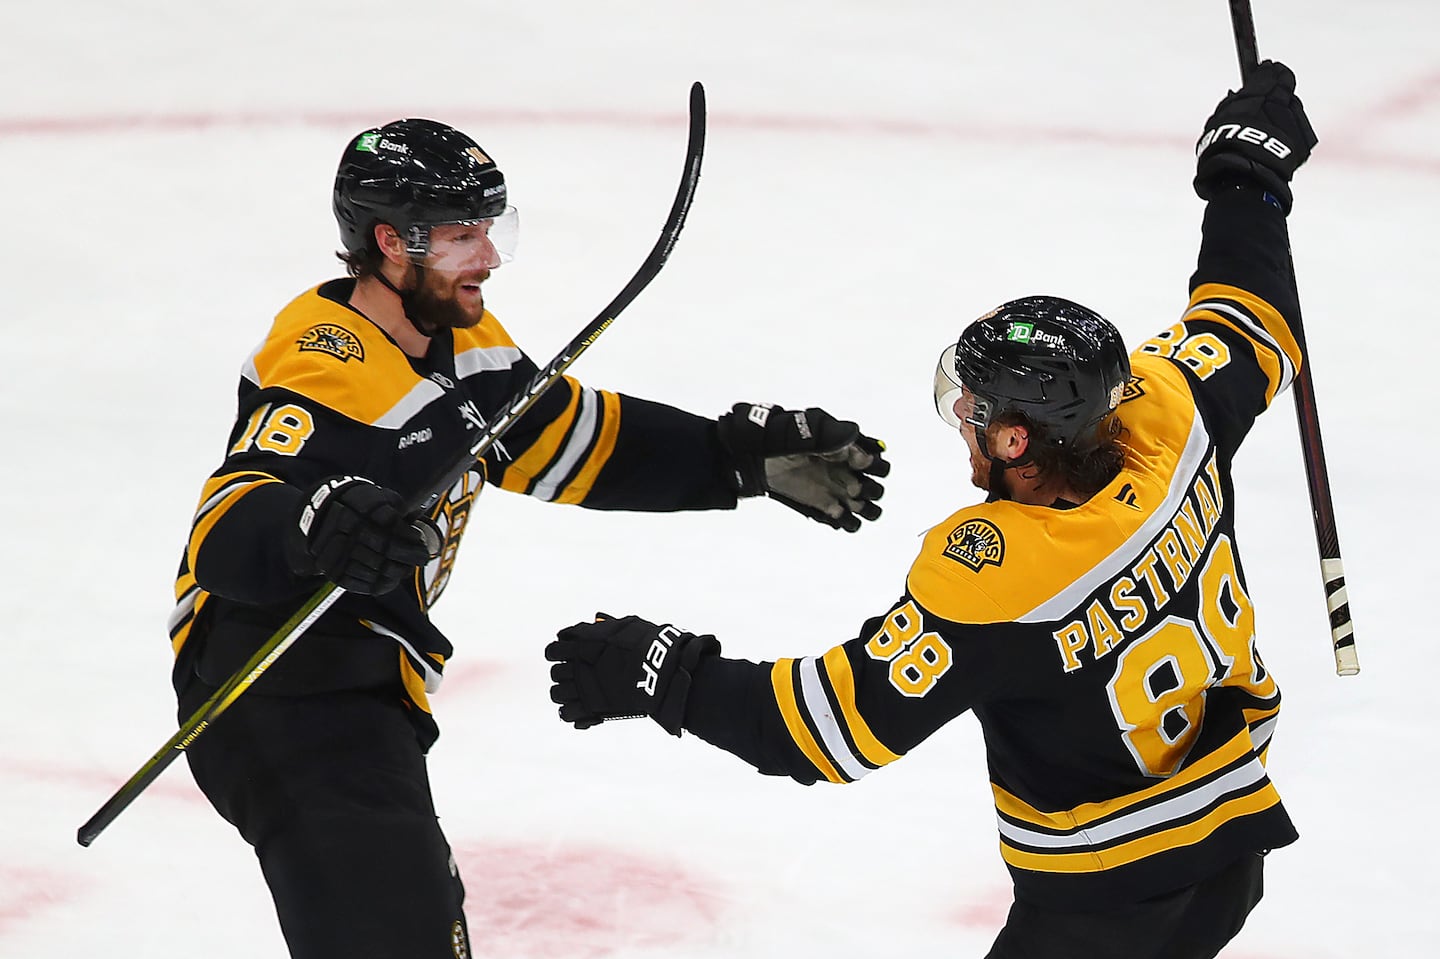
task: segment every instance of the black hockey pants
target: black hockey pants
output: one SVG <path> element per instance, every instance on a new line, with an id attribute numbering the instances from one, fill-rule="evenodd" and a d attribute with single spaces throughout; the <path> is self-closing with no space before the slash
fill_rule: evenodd
<path id="1" fill-rule="evenodd" d="M 212 804 L 254 847 L 276 907 L 283 934 L 294 959 L 461 959 L 468 954 L 468 934 L 462 909 L 464 890 L 433 809 L 424 756 L 395 691 L 345 691 L 306 696 L 271 697 L 252 691 L 240 697 L 186 752 L 195 779 Z M 180 698 L 179 720 L 184 723 L 214 690 L 194 679 Z"/>
<path id="2" fill-rule="evenodd" d="M 1261 855 L 1249 854 L 1207 880 L 1166 895 L 1109 912 L 1070 913 L 1039 908 L 1031 904 L 1017 901 L 986 959 L 1212 959 L 1239 931 L 1263 893 Z"/>

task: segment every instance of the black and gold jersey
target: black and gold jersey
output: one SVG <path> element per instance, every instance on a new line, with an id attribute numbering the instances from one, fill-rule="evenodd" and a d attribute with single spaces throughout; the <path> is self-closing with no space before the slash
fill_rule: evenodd
<path id="1" fill-rule="evenodd" d="M 973 710 L 983 731 L 1003 853 L 1020 897 L 1082 909 L 1146 898 L 1193 883 L 1246 854 L 1290 843 L 1297 835 L 1266 772 L 1265 760 L 1280 705 L 1280 692 L 1256 649 L 1255 622 L 1236 537 L 1231 461 L 1256 416 L 1291 382 L 1302 356 L 1287 318 L 1296 316 L 1282 214 L 1245 191 L 1210 203 L 1192 296 L 1180 320 L 1132 352 L 1132 378 L 1118 412 L 1127 431 L 1125 466 L 1107 487 L 1073 509 L 995 501 L 961 509 L 928 531 L 897 601 L 849 640 L 821 655 L 757 664 L 713 658 L 698 669 L 684 727 L 768 772 L 807 781 L 852 782 L 899 758 L 957 715 Z"/>
<path id="2" fill-rule="evenodd" d="M 213 685 L 226 679 L 321 583 L 292 573 L 284 545 L 305 493 L 324 477 L 359 474 L 413 502 L 435 487 L 478 432 L 532 380 L 539 370 L 489 312 L 476 327 L 436 335 L 424 359 L 410 358 L 378 327 L 347 304 L 355 281 L 341 279 L 307 291 L 281 310 L 266 338 L 243 365 L 237 414 L 222 464 L 204 485 L 176 582 L 177 606 L 169 624 L 177 660 L 177 684 L 193 669 Z M 267 688 L 280 692 L 374 684 L 393 676 L 428 725 L 427 691 L 434 692 L 452 646 L 426 615 L 449 581 L 474 498 L 486 482 L 543 500 L 603 509 L 662 510 L 732 508 L 737 500 L 726 484 L 714 421 L 655 403 L 587 387 L 567 376 L 553 385 L 476 465 L 441 497 L 431 514 L 445 538 L 442 554 L 390 595 L 342 597 L 266 677 Z"/>

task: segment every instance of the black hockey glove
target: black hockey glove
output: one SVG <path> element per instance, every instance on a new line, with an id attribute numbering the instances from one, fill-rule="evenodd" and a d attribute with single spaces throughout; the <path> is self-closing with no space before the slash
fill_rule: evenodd
<path id="1" fill-rule="evenodd" d="M 838 420 L 817 407 L 795 412 L 771 405 L 740 403 L 718 420 L 720 441 L 732 458 L 731 484 L 740 497 L 765 494 L 810 518 L 850 533 L 860 529 L 861 519 L 874 520 L 883 512 L 875 502 L 883 494 L 883 486 L 873 478 L 887 475 L 891 466 L 883 456 L 883 443 L 860 433 L 856 423 Z"/>
<path id="2" fill-rule="evenodd" d="M 324 480 L 307 495 L 295 524 L 290 549 L 292 567 L 300 575 L 323 575 L 336 585 L 354 593 L 376 595 L 389 592 L 439 550 L 440 534 L 427 519 L 409 519 L 402 514 L 403 503 L 399 494 L 360 477 L 344 476 Z"/>
<path id="3" fill-rule="evenodd" d="M 713 635 L 697 636 L 670 625 L 658 626 L 635 616 L 613 619 L 602 616 L 594 623 L 581 623 L 561 630 L 545 650 L 545 658 L 553 662 L 551 697 L 559 706 L 559 718 L 582 730 L 612 719 L 650 716 L 670 734 L 680 736 L 693 671 L 703 656 L 718 655 L 721 647 Z"/>
<path id="4" fill-rule="evenodd" d="M 1286 65 L 1269 60 L 1261 62 L 1239 90 L 1230 93 L 1222 100 L 1206 124 L 1204 133 L 1196 145 L 1197 169 L 1193 184 L 1198 195 L 1207 201 L 1227 186 L 1249 182 L 1272 194 L 1287 215 L 1294 201 L 1289 184 L 1296 169 L 1306 161 L 1318 140 L 1295 92 L 1295 76 Z"/>

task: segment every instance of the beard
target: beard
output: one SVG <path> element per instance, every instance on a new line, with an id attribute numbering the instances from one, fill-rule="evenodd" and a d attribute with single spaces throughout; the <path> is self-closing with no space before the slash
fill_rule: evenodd
<path id="1" fill-rule="evenodd" d="M 433 274 L 421 271 L 419 286 L 407 294 L 404 305 L 407 314 L 422 331 L 433 333 L 446 329 L 468 329 L 478 324 L 483 317 L 484 310 L 483 297 L 472 311 L 447 291 L 438 289 L 437 277 Z M 479 281 L 488 278 L 488 271 Z"/>

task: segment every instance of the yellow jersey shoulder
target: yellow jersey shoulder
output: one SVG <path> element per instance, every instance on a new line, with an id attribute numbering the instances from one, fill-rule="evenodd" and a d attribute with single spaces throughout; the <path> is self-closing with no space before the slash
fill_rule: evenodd
<path id="1" fill-rule="evenodd" d="M 261 388 L 280 388 L 298 394 L 348 418 L 370 425 L 393 426 L 416 404 L 416 392 L 439 393 L 439 389 L 414 370 L 405 354 L 381 329 L 363 315 L 320 294 L 318 286 L 299 295 L 278 313 L 264 342 L 248 359 L 242 374 Z M 474 329 L 456 332 L 456 351 L 495 346 L 513 351 L 513 341 L 488 312 Z"/>

